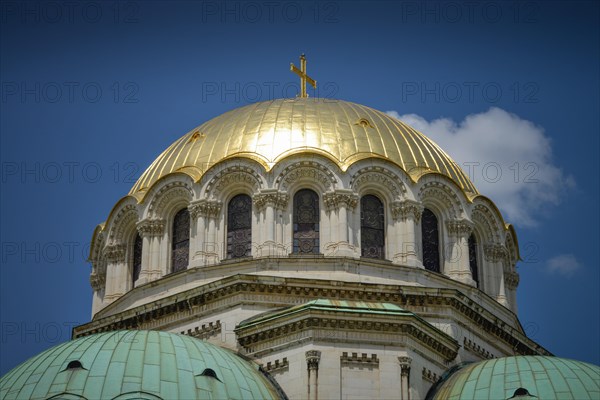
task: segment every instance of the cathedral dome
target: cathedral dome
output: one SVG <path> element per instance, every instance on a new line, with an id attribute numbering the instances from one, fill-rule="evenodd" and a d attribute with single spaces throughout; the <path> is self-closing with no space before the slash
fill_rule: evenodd
<path id="1" fill-rule="evenodd" d="M 146 399 L 150 400 L 169 399 L 227 399 L 231 398 L 258 399 L 286 398 L 282 391 L 252 363 L 225 349 L 191 337 L 166 332 L 152 331 L 117 331 L 87 336 L 61 344 L 45 351 L 16 367 L 0 379 L 0 399 L 4 400 L 20 398 L 37 399 Z"/>
<path id="2" fill-rule="evenodd" d="M 500 358 L 469 364 L 459 369 L 451 369 L 445 378 L 430 390 L 427 399 L 520 399 L 576 399 L 580 400 L 591 399 L 596 399 L 600 397 L 600 367 L 579 361 L 548 356 L 516 356 Z"/>
<path id="3" fill-rule="evenodd" d="M 475 187 L 458 165 L 439 147 L 424 135 L 400 121 L 384 113 L 362 105 L 341 100 L 309 98 L 293 98 L 260 102 L 235 109 L 212 119 L 193 129 L 171 145 L 155 160 L 134 185 L 130 194 L 142 198 L 150 187 L 161 178 L 173 172 L 184 172 L 198 181 L 210 167 L 221 161 L 235 157 L 249 158 L 258 162 L 268 171 L 281 159 L 297 153 L 310 153 L 322 155 L 333 162 L 344 171 L 355 162 L 367 158 L 378 158 L 387 160 L 399 166 L 415 181 L 425 174 L 437 173 L 450 177 L 463 191 L 477 194 Z"/>

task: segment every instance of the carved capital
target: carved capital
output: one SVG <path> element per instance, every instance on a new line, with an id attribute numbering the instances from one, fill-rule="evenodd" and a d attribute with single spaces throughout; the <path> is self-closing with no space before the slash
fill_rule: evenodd
<path id="1" fill-rule="evenodd" d="M 307 366 L 309 370 L 318 370 L 318 366 L 320 361 L 321 356 L 321 352 L 316 350 L 310 350 L 305 353 L 306 358 Z"/>
<path id="2" fill-rule="evenodd" d="M 351 191 L 341 190 L 337 190 L 339 191 L 329 192 L 324 194 L 323 199 L 326 208 L 330 210 L 337 209 L 341 206 L 345 206 L 346 208 L 353 209 L 357 206 L 358 202 L 358 196 Z"/>
<path id="3" fill-rule="evenodd" d="M 418 223 L 422 214 L 424 207 L 420 203 L 410 200 L 406 200 L 400 201 L 393 202 L 391 208 L 392 216 L 394 220 L 399 220 L 404 221 L 410 218 Z"/>
<path id="4" fill-rule="evenodd" d="M 201 216 L 204 217 L 217 217 L 220 212 L 222 207 L 221 202 L 212 200 L 199 200 L 189 204 L 188 208 L 191 218 L 196 219 Z"/>
<path id="5" fill-rule="evenodd" d="M 520 279 L 519 274 L 515 271 L 510 271 L 506 272 L 506 270 L 504 276 L 506 287 L 511 290 L 515 290 L 517 287 L 519 283 Z"/>
<path id="6" fill-rule="evenodd" d="M 463 219 L 458 220 L 450 220 L 446 221 L 446 226 L 448 230 L 449 234 L 454 235 L 461 237 L 468 237 L 473 230 L 474 224 L 470 221 Z"/>
<path id="7" fill-rule="evenodd" d="M 104 288 L 105 282 L 105 277 L 94 272 L 90 275 L 90 284 L 94 291 L 99 291 Z"/>
<path id="8" fill-rule="evenodd" d="M 286 209 L 289 199 L 288 194 L 278 191 L 264 191 L 256 195 L 252 198 L 257 209 L 261 210 L 268 205 L 272 206 L 277 209 Z"/>
<path id="9" fill-rule="evenodd" d="M 105 247 L 104 251 L 104 255 L 105 259 L 109 262 L 125 262 L 125 244 L 115 244 L 111 245 Z"/>
<path id="10" fill-rule="evenodd" d="M 412 358 L 405 356 L 400 356 L 402 357 L 398 357 L 399 365 L 400 363 L 401 372 L 401 376 L 408 376 L 410 373 L 410 368 L 412 360 Z"/>
<path id="11" fill-rule="evenodd" d="M 486 261 L 493 262 L 499 262 L 505 259 L 508 253 L 506 248 L 502 245 L 497 243 L 487 244 L 484 248 L 484 254 Z"/>
<path id="12" fill-rule="evenodd" d="M 137 225 L 137 229 L 141 237 L 145 237 L 160 236 L 164 233 L 165 224 L 164 220 L 160 219 L 146 219 L 141 221 Z"/>

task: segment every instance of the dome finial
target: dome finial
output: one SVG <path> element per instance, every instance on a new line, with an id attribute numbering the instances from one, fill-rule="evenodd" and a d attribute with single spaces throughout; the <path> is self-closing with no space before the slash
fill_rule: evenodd
<path id="1" fill-rule="evenodd" d="M 306 82 L 310 83 L 313 88 L 316 89 L 317 82 L 313 79 L 307 75 L 306 62 L 306 58 L 304 52 L 300 57 L 300 70 L 292 63 L 290 65 L 290 70 L 300 76 L 301 80 L 301 90 L 300 97 L 306 98 L 308 97 L 306 89 Z"/>

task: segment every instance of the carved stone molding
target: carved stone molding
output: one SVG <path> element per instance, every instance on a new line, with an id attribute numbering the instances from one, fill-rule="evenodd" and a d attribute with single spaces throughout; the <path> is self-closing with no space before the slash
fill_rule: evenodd
<path id="1" fill-rule="evenodd" d="M 422 374 L 422 378 L 432 383 L 436 383 L 439 379 L 440 377 L 435 373 L 434 373 L 430 370 L 424 367 L 423 366 Z"/>
<path id="2" fill-rule="evenodd" d="M 164 232 L 165 228 L 165 221 L 162 219 L 147 219 L 140 221 L 137 225 L 137 229 L 141 237 L 145 237 L 162 236 Z"/>
<path id="3" fill-rule="evenodd" d="M 321 352 L 317 350 L 309 350 L 311 351 L 306 351 L 305 356 L 306 356 L 307 368 L 310 370 L 317 370 L 320 360 L 321 356 Z"/>
<path id="4" fill-rule="evenodd" d="M 400 363 L 401 372 L 401 376 L 408 376 L 410 373 L 410 368 L 412 360 L 413 359 L 407 356 L 400 356 L 402 357 L 398 357 L 399 365 Z"/>
<path id="5" fill-rule="evenodd" d="M 330 210 L 337 209 L 343 205 L 349 209 L 353 209 L 357 206 L 358 202 L 358 196 L 354 193 L 350 191 L 344 190 L 337 190 L 337 191 L 325 193 L 323 196 L 323 201 L 326 208 Z"/>
<path id="6" fill-rule="evenodd" d="M 423 185 L 419 192 L 419 198 L 423 201 L 430 198 L 444 205 L 445 210 L 450 214 L 451 218 L 455 218 L 463 212 L 463 209 L 460 201 L 457 195 L 449 188 L 444 183 L 436 181 L 428 182 Z"/>
<path id="7" fill-rule="evenodd" d="M 210 200 L 199 200 L 192 203 L 188 206 L 191 218 L 196 219 L 201 216 L 204 217 L 217 217 L 221 211 L 222 205 L 220 201 Z"/>
<path id="8" fill-rule="evenodd" d="M 289 200 L 289 195 L 285 193 L 278 191 L 264 191 L 253 196 L 253 201 L 258 210 L 260 210 L 269 205 L 273 206 L 274 208 L 283 210 L 287 207 Z"/>
<path id="9" fill-rule="evenodd" d="M 379 366 L 379 360 L 376 354 L 371 354 L 369 357 L 367 353 L 360 354 L 356 353 L 347 354 L 349 352 L 343 352 L 340 359 L 343 364 L 351 364 L 364 365 Z"/>
<path id="10" fill-rule="evenodd" d="M 457 220 L 450 220 L 446 221 L 446 226 L 449 234 L 458 236 L 459 237 L 468 237 L 471 233 L 473 231 L 474 225 L 473 223 L 467 220 L 463 219 Z"/>
<path id="11" fill-rule="evenodd" d="M 493 244 L 488 244 L 484 246 L 484 254 L 486 261 L 493 262 L 498 262 L 502 261 L 506 258 L 507 254 L 506 248 L 502 245 L 498 243 L 491 243 Z"/>
<path id="12" fill-rule="evenodd" d="M 325 190 L 329 190 L 333 188 L 337 180 L 334 174 L 326 167 L 314 161 L 301 161 L 293 164 L 285 168 L 275 180 L 275 187 L 279 187 L 282 191 L 287 191 L 291 184 L 303 178 L 313 180 L 321 184 Z"/>
<path id="13" fill-rule="evenodd" d="M 126 248 L 124 244 L 114 244 L 105 247 L 104 251 L 104 255 L 105 259 L 109 262 L 124 262 L 125 258 Z"/>
<path id="14" fill-rule="evenodd" d="M 464 347 L 466 349 L 486 359 L 491 359 L 496 357 L 491 353 L 473 341 L 470 340 L 465 337 L 463 341 Z"/>
<path id="15" fill-rule="evenodd" d="M 94 291 L 99 291 L 103 289 L 105 285 L 105 276 L 93 272 L 90 276 L 90 284 Z"/>
<path id="16" fill-rule="evenodd" d="M 353 175 L 350 182 L 350 186 L 356 191 L 366 183 L 373 182 L 388 189 L 392 194 L 393 198 L 400 198 L 406 191 L 405 185 L 398 177 L 398 176 L 386 168 L 371 166 L 372 167 L 367 167 L 360 170 Z"/>
<path id="17" fill-rule="evenodd" d="M 392 216 L 394 220 L 399 220 L 404 221 L 410 218 L 412 218 L 415 222 L 419 222 L 424 208 L 421 204 L 415 201 L 409 200 L 402 201 L 397 201 L 392 203 L 391 208 Z"/>
<path id="18" fill-rule="evenodd" d="M 149 206 L 149 214 L 159 216 L 164 213 L 165 209 L 170 203 L 179 199 L 185 200 L 186 203 L 189 203 L 193 197 L 193 192 L 191 187 L 187 182 L 179 181 L 175 181 L 167 184 L 160 188 L 157 193 L 153 197 Z"/>
<path id="19" fill-rule="evenodd" d="M 222 327 L 220 320 L 218 320 L 214 323 L 210 322 L 207 324 L 202 324 L 202 327 L 196 326 L 194 330 L 190 329 L 181 332 L 182 335 L 186 335 L 194 337 L 205 340 L 212 336 L 216 335 L 221 333 Z"/>
<path id="20" fill-rule="evenodd" d="M 111 223 L 110 238 L 114 241 L 118 242 L 124 240 L 124 232 L 133 224 L 138 220 L 137 207 L 135 204 L 128 204 L 119 209 Z"/>
<path id="21" fill-rule="evenodd" d="M 208 183 L 206 187 L 206 196 L 217 195 L 229 186 L 242 183 L 250 185 L 254 192 L 259 190 L 263 184 L 259 173 L 253 168 L 249 166 L 239 165 L 233 165 L 226 168 L 216 174 Z"/>
<path id="22" fill-rule="evenodd" d="M 267 362 L 267 363 L 262 365 L 262 368 L 266 371 L 270 373 L 273 373 L 284 370 L 289 368 L 289 362 L 287 358 L 288 357 L 283 357 L 282 360 L 277 359 L 277 360 Z"/>

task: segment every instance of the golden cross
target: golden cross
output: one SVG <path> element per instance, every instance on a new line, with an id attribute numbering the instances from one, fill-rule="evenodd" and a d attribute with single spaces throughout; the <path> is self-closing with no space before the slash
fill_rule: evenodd
<path id="1" fill-rule="evenodd" d="M 307 75 L 306 64 L 306 59 L 304 53 L 300 57 L 300 70 L 292 63 L 290 65 L 290 70 L 300 76 L 301 80 L 301 92 L 300 97 L 304 98 L 308 97 L 306 89 L 306 85 L 307 81 L 315 90 L 316 88 L 317 82 L 313 79 Z"/>

